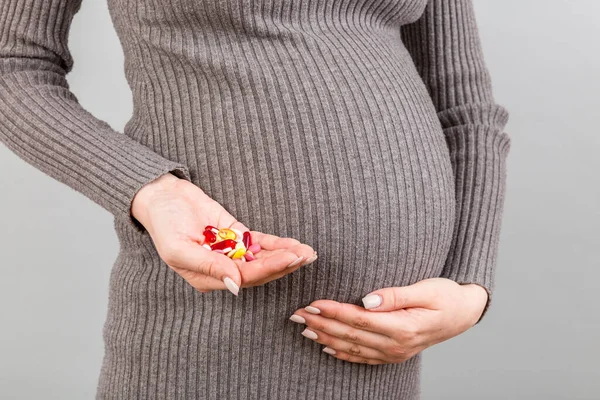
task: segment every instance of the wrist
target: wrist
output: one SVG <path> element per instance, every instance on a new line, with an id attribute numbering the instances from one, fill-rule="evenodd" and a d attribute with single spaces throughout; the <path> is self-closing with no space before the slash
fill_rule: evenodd
<path id="1" fill-rule="evenodd" d="M 135 194 L 133 199 L 132 199 L 130 211 L 132 216 L 145 226 L 144 222 L 146 219 L 146 212 L 148 206 L 157 195 L 168 190 L 174 186 L 180 179 L 171 173 L 166 173 L 146 184 Z"/>
<path id="2" fill-rule="evenodd" d="M 488 293 L 486 289 L 482 286 L 478 284 L 472 283 L 462 284 L 461 285 L 469 306 L 471 319 L 471 326 L 474 326 L 479 320 L 484 310 L 488 300 Z"/>

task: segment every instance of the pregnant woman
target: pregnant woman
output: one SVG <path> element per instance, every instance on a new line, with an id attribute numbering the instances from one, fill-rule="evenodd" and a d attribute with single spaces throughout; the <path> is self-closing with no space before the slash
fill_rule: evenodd
<path id="1" fill-rule="evenodd" d="M 422 350 L 471 329 L 487 311 L 492 293 L 505 186 L 505 162 L 510 140 L 504 131 L 508 112 L 493 100 L 490 79 L 483 58 L 471 0 L 108 0 L 108 6 L 125 54 L 125 72 L 133 94 L 134 111 L 122 134 L 80 107 L 65 78 L 74 65 L 67 43 L 70 26 L 82 0 L 2 0 L 0 11 L 0 137 L 5 145 L 30 164 L 88 197 L 111 213 L 121 247 L 111 273 L 108 313 L 103 332 L 105 351 L 96 398 L 107 399 L 418 399 Z M 262 248 L 255 261 L 242 261 L 204 248 L 203 228 L 207 225 L 250 230 Z"/>

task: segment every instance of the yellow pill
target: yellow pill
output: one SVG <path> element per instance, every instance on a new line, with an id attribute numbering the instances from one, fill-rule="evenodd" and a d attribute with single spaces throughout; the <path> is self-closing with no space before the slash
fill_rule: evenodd
<path id="1" fill-rule="evenodd" d="M 218 235 L 218 236 L 224 240 L 228 239 L 235 240 L 236 236 L 235 232 L 227 228 L 223 228 L 219 230 Z"/>
<path id="2" fill-rule="evenodd" d="M 244 248 L 238 248 L 231 257 L 233 259 L 238 259 L 242 257 L 246 253 L 246 249 Z"/>

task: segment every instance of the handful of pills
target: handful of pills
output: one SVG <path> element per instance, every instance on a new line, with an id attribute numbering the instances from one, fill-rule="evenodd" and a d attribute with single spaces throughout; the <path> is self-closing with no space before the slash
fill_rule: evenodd
<path id="1" fill-rule="evenodd" d="M 255 254 L 261 250 L 261 246 L 257 243 L 253 244 L 250 231 L 242 232 L 236 229 L 223 228 L 219 229 L 211 225 L 207 225 L 204 230 L 203 234 L 205 238 L 203 246 L 209 250 L 218 252 L 226 255 L 232 259 L 240 259 L 243 261 L 252 261 L 256 259 Z"/>

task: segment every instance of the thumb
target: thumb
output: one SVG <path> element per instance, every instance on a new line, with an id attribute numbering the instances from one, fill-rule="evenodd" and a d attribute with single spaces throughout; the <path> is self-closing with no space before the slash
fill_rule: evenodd
<path id="1" fill-rule="evenodd" d="M 424 282 L 419 282 L 407 286 L 383 288 L 372 292 L 365 296 L 362 300 L 365 308 L 374 311 L 391 311 L 400 309 L 414 307 L 424 307 L 432 305 L 436 297 L 435 289 L 430 285 Z"/>
<path id="2" fill-rule="evenodd" d="M 237 296 L 241 285 L 241 275 L 238 267 L 234 261 L 225 255 L 209 250 L 196 243 L 189 241 L 180 247 L 171 261 L 171 263 L 179 267 L 218 279 L 222 281 L 230 292 Z"/>

